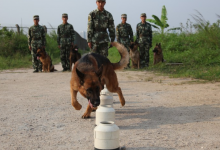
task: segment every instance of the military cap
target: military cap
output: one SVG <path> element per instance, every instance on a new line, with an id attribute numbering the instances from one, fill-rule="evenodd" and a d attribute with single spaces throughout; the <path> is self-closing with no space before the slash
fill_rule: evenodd
<path id="1" fill-rule="evenodd" d="M 106 2 L 106 0 L 96 0 L 96 2 L 101 1 Z"/>
<path id="2" fill-rule="evenodd" d="M 63 13 L 62 16 L 63 17 L 68 17 L 68 14 L 67 13 Z"/>
<path id="3" fill-rule="evenodd" d="M 34 21 L 35 19 L 38 20 L 39 20 L 39 15 L 34 15 L 33 17 Z"/>
<path id="4" fill-rule="evenodd" d="M 127 18 L 127 14 L 122 14 L 121 17 Z"/>
<path id="5" fill-rule="evenodd" d="M 142 17 L 146 17 L 146 13 L 142 13 L 141 16 Z"/>

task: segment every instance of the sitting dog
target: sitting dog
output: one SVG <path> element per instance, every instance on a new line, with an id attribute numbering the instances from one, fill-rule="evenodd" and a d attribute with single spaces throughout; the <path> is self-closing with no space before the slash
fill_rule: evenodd
<path id="1" fill-rule="evenodd" d="M 46 52 L 44 48 L 40 48 L 37 50 L 37 54 L 36 55 L 38 60 L 39 60 L 39 58 L 42 63 L 42 68 L 44 72 L 49 72 L 58 71 L 54 69 L 54 65 L 52 65 L 52 61 L 50 57 Z"/>
<path id="2" fill-rule="evenodd" d="M 157 43 L 153 51 L 154 53 L 154 65 L 160 62 L 164 62 L 164 60 L 162 50 L 160 42 L 158 45 Z"/>
<path id="3" fill-rule="evenodd" d="M 70 83 L 71 103 L 73 107 L 77 110 L 80 110 L 82 106 L 81 105 L 77 100 L 77 93 L 80 92 L 80 94 L 84 97 L 88 99 L 88 105 L 86 111 L 82 117 L 83 118 L 90 118 L 90 115 L 92 111 L 93 110 L 100 105 L 100 98 L 99 98 L 101 90 L 104 89 L 104 84 L 106 84 L 107 89 L 111 92 L 116 93 L 118 94 L 121 105 L 124 106 L 125 104 L 125 100 L 122 93 L 120 86 L 119 88 L 117 77 L 115 71 L 116 70 L 122 69 L 127 66 L 129 57 L 127 50 L 124 46 L 116 42 L 114 42 L 111 46 L 115 46 L 118 50 L 121 56 L 121 60 L 117 63 L 111 63 L 108 58 L 105 57 L 96 53 L 90 53 L 85 55 L 75 63 L 75 64 L 72 71 L 72 75 Z"/>
<path id="4" fill-rule="evenodd" d="M 79 60 L 81 57 L 81 55 L 78 51 L 78 46 L 75 45 L 71 47 L 70 52 L 70 58 L 69 56 L 70 64 L 70 70 L 72 70 L 72 64 L 74 63 L 75 64 L 77 60 Z"/>
<path id="5" fill-rule="evenodd" d="M 139 69 L 140 65 L 140 54 L 138 50 L 138 44 L 136 43 L 131 43 L 130 48 L 130 56 L 132 63 L 132 68 Z"/>

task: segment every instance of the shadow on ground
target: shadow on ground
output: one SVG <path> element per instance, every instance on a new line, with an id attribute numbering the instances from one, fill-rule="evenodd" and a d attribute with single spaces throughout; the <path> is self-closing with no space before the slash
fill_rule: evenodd
<path id="1" fill-rule="evenodd" d="M 131 106 L 130 109 L 120 109 L 116 110 L 116 114 L 118 114 L 116 118 L 116 120 L 122 120 L 126 121 L 128 119 L 130 120 L 140 118 L 142 122 L 135 123 L 135 120 L 131 127 L 131 125 L 124 126 L 120 126 L 120 129 L 124 130 L 127 129 L 152 129 L 159 128 L 159 126 L 170 124 L 184 124 L 196 122 L 213 121 L 213 119 L 220 117 L 220 109 L 219 105 L 202 105 L 198 106 L 193 106 L 185 107 L 187 106 L 179 107 L 175 107 L 169 108 L 171 107 L 152 107 L 144 109 L 135 109 Z"/>

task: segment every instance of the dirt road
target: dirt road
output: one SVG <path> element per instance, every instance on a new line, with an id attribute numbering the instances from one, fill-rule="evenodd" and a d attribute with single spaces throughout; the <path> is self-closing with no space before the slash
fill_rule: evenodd
<path id="1" fill-rule="evenodd" d="M 126 145 L 127 150 L 201 150 L 199 149 L 209 150 L 220 149 L 220 83 L 205 83 L 207 84 L 196 83 L 190 79 L 173 79 L 161 76 L 157 76 L 150 72 L 117 71 L 120 86 L 126 100 L 126 106 L 121 109 L 118 96 L 114 93 L 114 107 L 116 111 L 116 123 L 120 129 L 120 146 Z M 93 150 L 93 130 L 95 126 L 95 113 L 93 113 L 91 119 L 83 120 L 81 117 L 86 109 L 87 101 L 79 93 L 78 98 L 83 107 L 80 111 L 76 111 L 71 105 L 70 100 L 70 92 L 69 84 L 71 73 L 69 72 L 63 73 L 59 71 L 54 73 L 40 73 L 34 74 L 32 69 L 21 69 L 17 70 L 6 70 L 0 72 L 0 150 L 33 150 L 37 149 L 46 150 Z M 61 65 L 56 65 L 57 70 L 61 70 Z"/>

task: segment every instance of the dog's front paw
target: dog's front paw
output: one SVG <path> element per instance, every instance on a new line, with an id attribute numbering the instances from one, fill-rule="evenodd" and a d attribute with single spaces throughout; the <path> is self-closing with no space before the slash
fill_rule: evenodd
<path id="1" fill-rule="evenodd" d="M 83 114 L 82 119 L 86 119 L 90 118 L 90 115 L 86 113 L 84 113 L 84 116 Z"/>
<path id="2" fill-rule="evenodd" d="M 82 105 L 77 102 L 72 106 L 76 109 L 74 110 L 80 110 L 82 107 Z"/>

